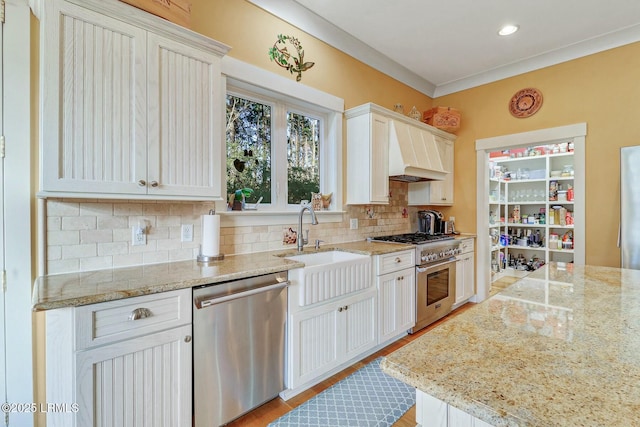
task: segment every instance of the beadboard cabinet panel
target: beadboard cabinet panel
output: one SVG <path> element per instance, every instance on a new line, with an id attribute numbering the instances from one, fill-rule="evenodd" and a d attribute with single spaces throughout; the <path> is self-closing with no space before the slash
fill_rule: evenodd
<path id="1" fill-rule="evenodd" d="M 42 116 L 42 189 L 46 191 L 117 192 L 136 194 L 144 194 L 146 190 L 136 184 L 136 175 L 146 176 L 147 141 L 146 112 L 147 105 L 146 66 L 146 32 L 136 27 L 69 3 L 52 1 L 44 3 L 47 15 L 57 19 L 59 26 L 45 25 L 42 50 L 44 70 L 42 74 L 43 105 Z"/>
<path id="2" fill-rule="evenodd" d="M 115 0 L 48 0 L 44 5 L 41 21 L 41 85 L 43 92 L 41 104 L 41 196 L 74 197 L 210 200 L 223 200 L 225 168 L 223 138 L 223 81 L 220 62 L 228 47 L 196 33 L 170 24 L 163 20 Z"/>
<path id="3" fill-rule="evenodd" d="M 98 427 L 116 427 L 130 425 L 176 426 L 191 424 L 191 343 L 184 338 L 191 335 L 191 325 L 186 325 L 164 332 L 150 335 L 134 340 L 125 341 L 78 353 L 77 358 L 77 392 L 80 408 L 78 412 L 78 425 L 92 425 Z"/>
<path id="4" fill-rule="evenodd" d="M 220 61 L 216 55 L 149 33 L 148 51 L 149 55 L 149 180 L 158 182 L 159 186 L 149 188 L 149 194 L 180 194 L 198 196 L 221 197 L 221 172 L 223 165 L 220 143 L 222 88 L 220 84 Z"/>

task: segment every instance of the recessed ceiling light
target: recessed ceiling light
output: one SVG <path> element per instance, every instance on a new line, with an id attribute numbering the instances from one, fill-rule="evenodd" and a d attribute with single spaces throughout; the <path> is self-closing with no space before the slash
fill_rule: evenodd
<path id="1" fill-rule="evenodd" d="M 518 31 L 519 27 L 518 25 L 504 25 L 498 32 L 499 35 L 504 36 L 510 35 Z"/>

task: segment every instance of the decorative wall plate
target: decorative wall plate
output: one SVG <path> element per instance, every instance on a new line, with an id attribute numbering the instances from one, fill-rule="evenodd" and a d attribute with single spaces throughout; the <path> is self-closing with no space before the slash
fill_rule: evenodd
<path id="1" fill-rule="evenodd" d="M 540 109 L 543 100 L 541 92 L 534 88 L 526 88 L 517 92 L 511 99 L 509 103 L 509 111 L 514 117 L 521 118 L 526 118 L 536 113 Z"/>

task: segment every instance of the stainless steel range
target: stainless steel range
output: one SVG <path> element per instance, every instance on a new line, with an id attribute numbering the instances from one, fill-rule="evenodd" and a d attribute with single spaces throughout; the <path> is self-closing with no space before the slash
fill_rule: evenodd
<path id="1" fill-rule="evenodd" d="M 414 233 L 376 237 L 370 240 L 375 241 L 393 242 L 416 245 L 416 326 L 408 332 L 414 333 L 450 313 L 455 300 L 456 260 L 456 255 L 460 253 L 459 242 L 449 235 L 421 233 Z"/>

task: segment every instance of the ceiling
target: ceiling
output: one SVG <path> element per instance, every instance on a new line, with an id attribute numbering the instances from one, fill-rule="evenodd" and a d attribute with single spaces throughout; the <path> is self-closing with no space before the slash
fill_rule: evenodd
<path id="1" fill-rule="evenodd" d="M 450 0 L 444 1 L 422 0 L 248 0 L 308 33 L 431 97 L 437 97 L 627 44 L 640 40 L 640 1 L 636 0 Z M 505 24 L 519 24 L 519 31 L 508 37 L 497 36 L 497 31 Z"/>

